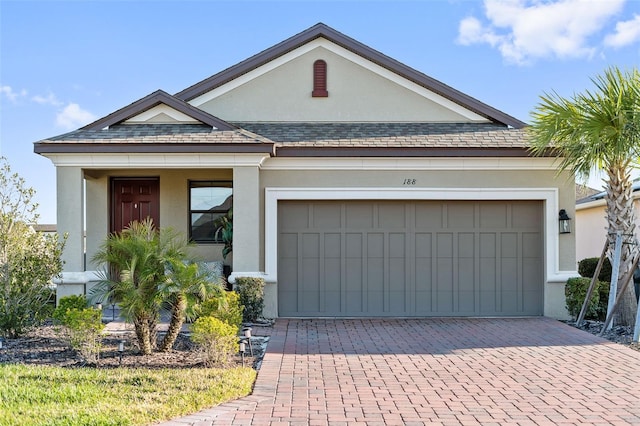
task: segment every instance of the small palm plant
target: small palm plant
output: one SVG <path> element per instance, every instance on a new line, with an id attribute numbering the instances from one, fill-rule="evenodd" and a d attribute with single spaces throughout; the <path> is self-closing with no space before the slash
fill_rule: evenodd
<path id="1" fill-rule="evenodd" d="M 155 228 L 152 219 L 147 219 L 141 222 L 134 221 L 120 233 L 114 233 L 109 236 L 94 256 L 93 261 L 104 267 L 101 279 L 92 291 L 92 298 L 102 300 L 110 299 L 120 305 L 122 318 L 133 323 L 140 349 L 143 354 L 150 354 L 156 345 L 159 316 L 164 294 L 159 290 L 161 285 L 165 280 L 165 265 L 171 260 L 187 258 L 186 244 L 170 229 L 160 231 Z"/>
<path id="2" fill-rule="evenodd" d="M 168 330 L 160 346 L 160 351 L 167 351 L 172 348 L 186 319 L 194 319 L 196 315 L 196 309 L 200 303 L 214 296 L 220 296 L 224 291 L 219 277 L 215 278 L 198 263 L 177 259 L 170 259 L 167 264 L 166 279 L 160 286 L 160 292 L 171 310 L 171 318 Z"/>

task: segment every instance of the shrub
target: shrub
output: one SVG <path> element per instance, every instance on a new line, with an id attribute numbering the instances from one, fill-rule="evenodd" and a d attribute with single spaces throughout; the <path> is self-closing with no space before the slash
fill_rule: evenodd
<path id="1" fill-rule="evenodd" d="M 224 322 L 237 328 L 238 332 L 240 331 L 243 319 L 243 307 L 240 303 L 240 297 L 238 293 L 225 291 L 221 293 L 221 295 L 210 298 L 201 304 L 200 312 L 200 316 L 208 316 L 216 318 Z"/>
<path id="2" fill-rule="evenodd" d="M 54 320 L 62 324 L 63 324 L 67 310 L 72 309 L 76 309 L 80 310 L 84 309 L 88 307 L 88 303 L 86 297 L 83 295 L 69 295 L 61 298 L 59 302 L 58 306 L 54 311 L 52 316 Z"/>
<path id="3" fill-rule="evenodd" d="M 585 258 L 579 262 L 578 266 L 578 270 L 579 274 L 583 277 L 592 278 L 596 268 L 599 258 Z M 605 258 L 604 262 L 597 280 L 602 281 L 610 282 L 611 280 L 612 269 L 611 264 L 608 258 Z"/>
<path id="4" fill-rule="evenodd" d="M 59 307 L 54 312 L 54 318 L 63 326 L 62 333 L 67 340 L 69 345 L 72 349 L 77 350 L 86 362 L 98 364 L 100 351 L 102 347 L 101 334 L 105 327 L 102 321 L 102 311 L 94 308 L 88 307 L 84 296 L 69 296 L 61 299 Z"/>
<path id="5" fill-rule="evenodd" d="M 598 288 L 599 296 L 599 302 L 597 310 L 597 320 L 603 321 L 606 319 L 608 304 L 610 286 L 610 282 L 601 282 Z"/>
<path id="6" fill-rule="evenodd" d="M 207 365 L 226 364 L 229 360 L 238 350 L 238 345 L 237 328 L 213 317 L 207 316 L 198 319 L 193 323 L 191 340 L 199 346 L 204 356 Z"/>
<path id="7" fill-rule="evenodd" d="M 255 322 L 262 314 L 264 306 L 264 290 L 265 282 L 263 278 L 247 277 L 236 277 L 235 290 L 239 293 L 240 303 L 244 306 L 243 319 L 246 322 Z"/>
<path id="8" fill-rule="evenodd" d="M 583 277 L 575 277 L 568 280 L 565 287 L 566 305 L 571 316 L 576 320 L 579 315 L 586 296 L 586 294 L 591 282 L 591 278 Z M 585 318 L 590 319 L 597 319 L 599 315 L 600 299 L 600 287 L 604 284 L 596 280 L 596 284 L 590 300 L 585 314 Z M 605 315 L 606 313 L 606 301 L 605 303 Z"/>

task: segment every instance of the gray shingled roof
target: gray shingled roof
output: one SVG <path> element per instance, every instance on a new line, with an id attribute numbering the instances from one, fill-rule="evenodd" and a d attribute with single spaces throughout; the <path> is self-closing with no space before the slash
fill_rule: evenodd
<path id="1" fill-rule="evenodd" d="M 509 129 L 503 126 L 486 123 L 319 123 L 253 123 L 243 122 L 232 124 L 263 136 L 275 142 L 277 147 L 354 147 L 373 148 L 378 147 L 411 148 L 528 148 L 525 129 Z"/>
<path id="2" fill-rule="evenodd" d="M 102 143 L 115 144 L 161 144 L 165 143 L 178 144 L 209 144 L 222 143 L 226 144 L 245 143 L 272 143 L 263 137 L 241 129 L 235 130 L 213 130 L 211 126 L 195 124 L 122 124 L 99 130 L 85 130 L 81 129 L 68 133 L 43 140 L 37 143 L 63 143 L 96 144 Z"/>

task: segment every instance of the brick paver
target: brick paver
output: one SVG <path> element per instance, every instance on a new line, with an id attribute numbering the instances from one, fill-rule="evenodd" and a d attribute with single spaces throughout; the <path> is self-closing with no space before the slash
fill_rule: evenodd
<path id="1" fill-rule="evenodd" d="M 351 320 L 279 319 L 272 330 L 269 344 L 252 395 L 187 417 L 167 422 L 162 426 L 209 425 L 350 425 L 640 425 L 640 352 L 605 340 L 548 318 L 516 318 L 512 319 L 373 319 Z"/>

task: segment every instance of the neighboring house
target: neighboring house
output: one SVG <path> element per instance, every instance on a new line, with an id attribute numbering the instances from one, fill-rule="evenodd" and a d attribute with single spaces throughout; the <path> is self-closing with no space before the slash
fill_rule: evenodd
<path id="1" fill-rule="evenodd" d="M 261 276 L 267 281 L 265 317 L 488 316 L 541 315 L 565 318 L 564 285 L 567 277 L 575 275 L 574 234 L 558 235 L 558 211 L 563 208 L 573 217 L 575 201 L 573 178 L 563 173 L 557 178 L 554 159 L 530 157 L 522 122 L 382 54 L 320 23 L 172 96 L 160 90 L 80 129 L 35 143 L 35 152 L 52 160 L 57 169 L 58 231 L 68 233 L 62 283 L 80 290 L 94 278 L 93 254 L 109 232 L 120 230 L 133 219 L 151 216 L 156 222 L 198 236 L 198 251 L 208 260 L 220 260 L 222 245 L 213 229 L 209 234 L 199 231 L 225 212 L 233 195 L 234 229 L 231 281 L 240 276 Z M 82 235 L 86 208 L 86 265 L 83 260 Z M 500 91 L 499 82 L 486 81 Z"/>
<path id="2" fill-rule="evenodd" d="M 576 261 L 578 262 L 583 259 L 593 257 L 600 257 L 603 250 L 607 235 L 606 204 L 605 198 L 606 194 L 603 190 L 580 199 L 576 201 L 575 223 L 576 245 Z M 633 187 L 633 192 L 634 206 L 636 213 L 636 234 L 640 227 L 640 186 L 640 182 L 634 182 Z"/>

